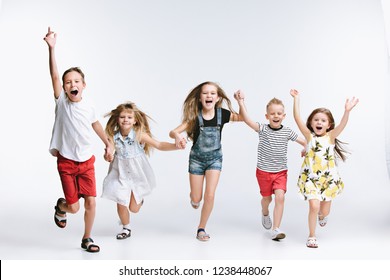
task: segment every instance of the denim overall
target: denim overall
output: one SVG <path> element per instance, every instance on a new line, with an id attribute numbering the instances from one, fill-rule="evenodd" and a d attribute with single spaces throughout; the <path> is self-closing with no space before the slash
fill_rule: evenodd
<path id="1" fill-rule="evenodd" d="M 192 146 L 190 154 L 189 165 L 189 173 L 199 175 L 204 175 L 206 170 L 221 170 L 222 166 L 222 157 L 221 136 L 220 129 L 222 122 L 222 113 L 221 108 L 217 108 L 217 126 L 213 127 L 204 127 L 204 124 L 201 112 L 199 112 L 198 117 L 200 129 L 198 137 L 196 143 Z"/>

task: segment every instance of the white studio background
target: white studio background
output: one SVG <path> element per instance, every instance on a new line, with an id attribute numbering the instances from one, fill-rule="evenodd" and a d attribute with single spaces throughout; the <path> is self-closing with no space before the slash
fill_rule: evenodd
<path id="1" fill-rule="evenodd" d="M 388 62 L 387 71 L 385 100 L 385 104 L 386 108 L 390 108 L 390 94 L 389 96 L 390 90 L 390 0 L 381 0 L 384 16 L 385 30 L 388 54 L 387 59 Z M 390 115 L 386 114 L 386 144 L 387 166 L 390 177 Z"/>
<path id="2" fill-rule="evenodd" d="M 277 0 L 208 1 L 104 0 L 34 0 L 2 0 L 0 19 L 0 63 L 1 117 L 0 206 L 0 259 L 9 259 L 309 259 L 386 259 L 389 241 L 379 239 L 389 234 L 389 200 L 390 189 L 386 167 L 385 144 L 385 100 L 388 58 L 385 40 L 381 0 Z M 256 249 L 245 236 L 247 232 L 258 232 L 261 237 L 259 196 L 255 174 L 257 135 L 244 124 L 227 124 L 223 130 L 224 165 L 216 198 L 216 205 L 208 226 L 214 238 L 205 246 L 193 243 L 199 214 L 189 207 L 187 161 L 189 151 L 154 152 L 150 159 L 158 181 L 158 187 L 132 221 L 135 237 L 141 234 L 149 240 L 138 246 L 134 241 L 132 253 L 117 251 L 119 245 L 107 246 L 97 255 L 84 255 L 78 248 L 83 226 L 82 212 L 70 217 L 67 232 L 59 231 L 53 222 L 54 203 L 62 193 L 54 159 L 48 152 L 55 107 L 48 68 L 48 49 L 43 39 L 49 25 L 58 34 L 56 52 L 60 73 L 72 66 L 80 66 L 86 74 L 87 90 L 83 93 L 93 98 L 103 126 L 107 122 L 102 116 L 121 102 L 132 100 L 155 120 L 152 126 L 154 136 L 161 141 L 169 141 L 168 132 L 180 123 L 182 102 L 190 90 L 199 83 L 208 80 L 217 81 L 225 90 L 238 110 L 232 94 L 238 88 L 246 92 L 247 108 L 253 119 L 264 122 L 265 105 L 273 96 L 284 100 L 287 115 L 284 124 L 297 130 L 292 115 L 292 100 L 288 91 L 294 87 L 301 92 L 302 116 L 306 117 L 315 107 L 329 107 L 337 121 L 341 119 L 346 98 L 359 96 L 360 102 L 351 114 L 350 120 L 340 139 L 348 143 L 351 154 L 346 163 L 341 163 L 340 170 L 346 186 L 344 194 L 333 203 L 332 214 L 333 242 L 314 253 L 308 253 L 304 245 L 307 232 L 307 204 L 298 197 L 295 186 L 302 160 L 299 156 L 300 147 L 292 142 L 289 147 L 289 181 L 283 225 L 297 240 L 300 249 L 293 251 L 287 246 L 273 251 L 269 240 L 259 242 L 263 247 Z M 118 229 L 115 204 L 99 198 L 93 236 L 101 240 L 112 240 Z M 103 146 L 96 137 L 96 166 L 98 196 L 108 165 L 103 159 Z M 71 252 L 58 251 L 58 247 L 71 248 Z M 191 237 L 186 241 L 177 241 L 182 236 Z"/>

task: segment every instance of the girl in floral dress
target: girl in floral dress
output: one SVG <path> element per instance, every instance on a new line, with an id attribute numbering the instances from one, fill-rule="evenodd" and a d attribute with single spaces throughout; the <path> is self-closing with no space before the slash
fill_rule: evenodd
<path id="1" fill-rule="evenodd" d="M 299 95 L 297 90 L 292 89 L 290 92 L 294 99 L 294 106 L 293 110 L 294 118 L 301 132 L 306 139 L 307 143 L 306 155 L 303 163 L 298 181 L 299 190 L 305 200 L 309 201 L 309 236 L 306 245 L 310 248 L 317 248 L 318 244 L 317 239 L 315 234 L 317 218 L 320 226 L 325 226 L 327 222 L 332 200 L 343 191 L 344 185 L 339 175 L 335 161 L 337 156 L 344 161 L 346 158 L 345 153 L 346 153 L 337 137 L 344 129 L 348 121 L 350 112 L 360 100 L 354 97 L 350 100 L 346 100 L 344 113 L 340 123 L 336 126 L 331 112 L 325 108 L 317 108 L 310 114 L 305 124 L 300 116 Z"/>

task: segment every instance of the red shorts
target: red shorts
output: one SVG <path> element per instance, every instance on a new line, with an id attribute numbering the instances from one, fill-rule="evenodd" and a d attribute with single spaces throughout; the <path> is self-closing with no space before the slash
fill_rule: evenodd
<path id="1" fill-rule="evenodd" d="M 270 196 L 273 194 L 275 189 L 280 189 L 285 191 L 283 192 L 286 192 L 287 178 L 287 170 L 279 171 L 281 172 L 272 173 L 263 171 L 256 168 L 256 177 L 259 185 L 260 191 L 260 192 L 263 197 Z"/>
<path id="2" fill-rule="evenodd" d="M 57 166 L 60 177 L 62 184 L 62 186 L 66 201 L 69 204 L 73 204 L 77 202 L 81 197 L 86 196 L 96 196 L 96 185 L 95 172 L 94 167 L 95 157 L 93 156 L 88 160 L 84 162 L 79 162 L 68 159 L 58 154 L 57 159 Z"/>

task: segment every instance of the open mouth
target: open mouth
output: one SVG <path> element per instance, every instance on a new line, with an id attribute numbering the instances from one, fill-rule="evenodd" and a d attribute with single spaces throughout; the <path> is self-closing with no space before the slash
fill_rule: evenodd
<path id="1" fill-rule="evenodd" d="M 322 127 L 318 126 L 316 126 L 317 131 L 318 130 L 322 130 Z"/>
<path id="2" fill-rule="evenodd" d="M 75 96 L 78 94 L 78 90 L 76 88 L 75 90 L 71 90 L 70 93 Z"/>
<path id="3" fill-rule="evenodd" d="M 212 100 L 206 100 L 205 103 L 207 104 L 211 104 L 212 102 Z"/>

